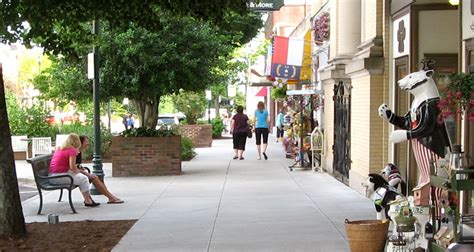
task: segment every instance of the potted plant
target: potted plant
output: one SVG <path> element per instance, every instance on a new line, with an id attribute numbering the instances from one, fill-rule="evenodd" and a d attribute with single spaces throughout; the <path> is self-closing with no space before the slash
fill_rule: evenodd
<path id="1" fill-rule="evenodd" d="M 461 144 L 462 142 L 460 138 L 461 134 L 459 130 L 455 130 L 461 128 L 462 117 L 464 120 L 464 133 L 465 145 L 464 152 L 469 153 L 470 146 L 469 142 L 470 136 L 469 123 L 474 120 L 474 76 L 469 74 L 461 73 L 456 73 L 449 76 L 449 82 L 441 94 L 440 101 L 438 105 L 441 112 L 439 117 L 439 121 L 446 121 L 447 123 L 448 132 L 450 132 L 450 136 L 453 143 Z"/>
<path id="2" fill-rule="evenodd" d="M 450 82 L 447 86 L 445 90 L 441 95 L 439 106 L 441 113 L 440 117 L 443 119 L 457 114 L 459 115 L 464 112 L 468 120 L 473 121 L 474 119 L 474 76 L 469 74 L 461 73 L 457 73 L 449 75 Z"/>
<path id="3" fill-rule="evenodd" d="M 169 175 L 179 175 L 181 172 L 181 135 L 178 134 L 178 126 L 172 126 L 168 127 L 165 125 L 158 129 L 140 128 L 129 129 L 123 132 L 118 136 L 112 138 L 112 145 L 111 150 L 113 169 L 112 175 L 115 177 L 128 176 L 146 176 Z"/>

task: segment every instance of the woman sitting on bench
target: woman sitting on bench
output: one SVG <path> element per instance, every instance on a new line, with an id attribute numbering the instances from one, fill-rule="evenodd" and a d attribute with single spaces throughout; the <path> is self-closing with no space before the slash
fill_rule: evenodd
<path id="1" fill-rule="evenodd" d="M 63 144 L 54 153 L 50 163 L 49 172 L 50 175 L 62 175 L 66 174 L 71 176 L 73 179 L 73 184 L 78 186 L 83 196 L 84 200 L 84 205 L 88 207 L 95 207 L 101 204 L 93 201 L 90 194 L 89 183 L 89 176 L 81 173 L 76 164 L 76 157 L 79 152 L 79 148 L 81 147 L 81 142 L 79 137 L 77 134 L 71 133 Z M 70 183 L 69 178 L 65 177 L 63 178 L 59 178 L 51 179 L 51 183 L 60 184 L 65 184 Z M 116 201 L 116 196 L 108 199 Z M 100 182 L 102 185 L 104 184 Z"/>
<path id="2" fill-rule="evenodd" d="M 86 175 L 100 193 L 108 198 L 108 204 L 119 204 L 124 203 L 124 201 L 115 196 L 110 192 L 102 181 L 96 175 L 92 174 L 91 175 L 87 169 L 86 169 L 81 165 L 82 161 L 82 152 L 84 152 L 89 146 L 89 139 L 86 135 L 81 135 L 80 137 L 81 147 L 79 148 L 79 152 L 76 157 L 76 163 L 77 167 L 82 174 Z"/>

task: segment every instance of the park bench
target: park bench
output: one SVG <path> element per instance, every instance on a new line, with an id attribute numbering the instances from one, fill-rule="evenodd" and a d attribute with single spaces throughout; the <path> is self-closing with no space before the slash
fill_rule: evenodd
<path id="1" fill-rule="evenodd" d="M 39 193 L 40 201 L 39 209 L 37 214 L 40 215 L 42 210 L 43 202 L 42 190 L 52 191 L 53 190 L 60 190 L 60 194 L 58 202 L 60 202 L 62 198 L 63 193 L 63 189 L 68 190 L 69 203 L 73 213 L 77 213 L 73 205 L 72 200 L 72 190 L 79 186 L 73 185 L 73 179 L 70 175 L 66 175 L 48 176 L 48 172 L 52 154 L 47 154 L 45 155 L 41 155 L 27 160 L 27 162 L 31 164 L 33 171 L 35 182 Z M 66 184 L 51 184 L 50 181 L 53 178 L 60 178 L 62 177 L 66 177 L 70 178 L 70 183 Z"/>

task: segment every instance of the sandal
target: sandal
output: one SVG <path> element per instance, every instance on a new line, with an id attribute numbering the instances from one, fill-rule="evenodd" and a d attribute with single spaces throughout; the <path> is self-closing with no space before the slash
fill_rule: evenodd
<path id="1" fill-rule="evenodd" d="M 119 199 L 116 199 L 112 201 L 108 201 L 107 204 L 120 204 L 124 203 L 124 201 Z"/>
<path id="2" fill-rule="evenodd" d="M 84 202 L 84 205 L 87 207 L 95 207 L 100 205 L 101 204 L 93 201 L 91 202 L 93 203 L 88 203 Z"/>

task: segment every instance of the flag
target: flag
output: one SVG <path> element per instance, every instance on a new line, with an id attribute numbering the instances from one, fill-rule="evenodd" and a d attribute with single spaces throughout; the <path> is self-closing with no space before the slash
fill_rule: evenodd
<path id="1" fill-rule="evenodd" d="M 301 67 L 303 59 L 304 40 L 302 39 L 282 37 L 280 36 L 274 36 L 273 41 L 272 66 L 271 74 L 275 77 L 279 77 L 291 79 L 299 79 Z"/>

